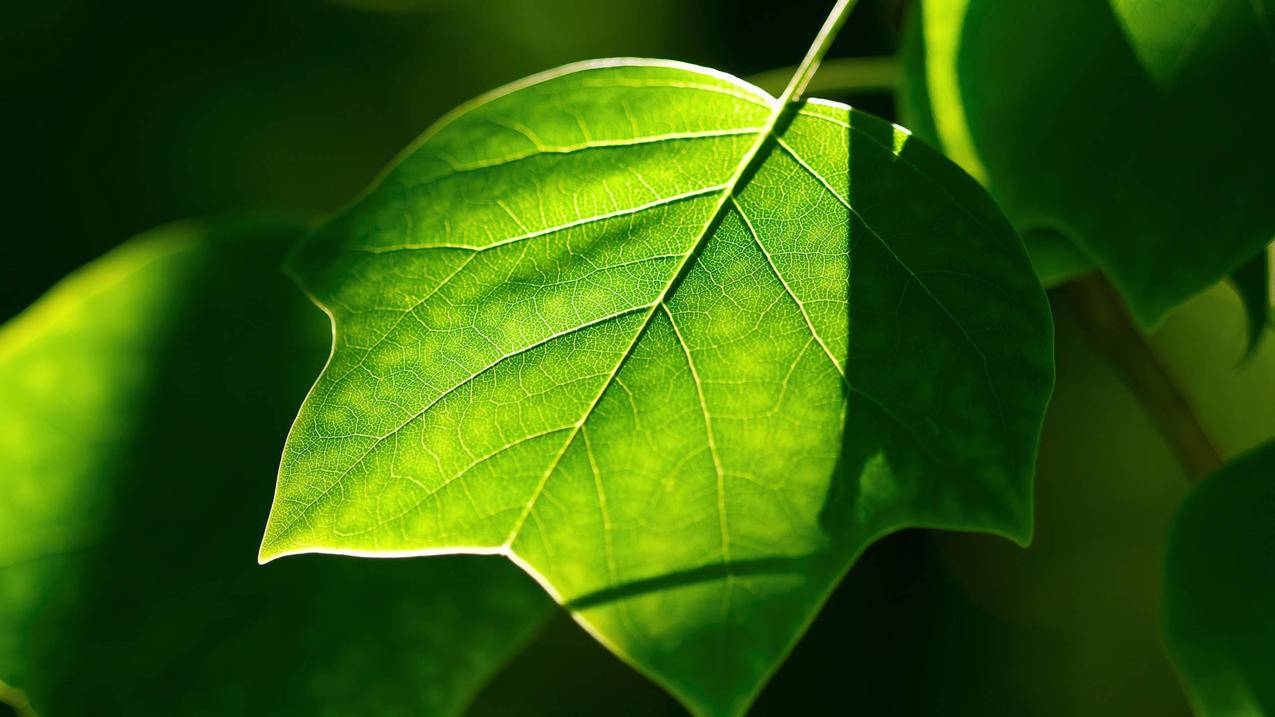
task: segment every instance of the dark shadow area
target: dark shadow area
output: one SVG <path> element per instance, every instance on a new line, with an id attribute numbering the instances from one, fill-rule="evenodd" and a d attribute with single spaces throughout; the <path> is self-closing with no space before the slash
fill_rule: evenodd
<path id="1" fill-rule="evenodd" d="M 1055 313 L 1058 327 L 1058 394 L 1045 425 L 1037 483 L 1037 536 L 1028 551 L 992 536 L 908 530 L 876 542 L 857 562 L 755 706 L 756 714 L 789 714 L 798 705 L 830 706 L 869 715 L 1189 715 L 1153 626 L 1158 566 L 1168 521 L 1186 488 L 1159 436 L 1099 354 L 1079 331 L 1065 305 Z"/>
<path id="2" fill-rule="evenodd" d="M 748 713 L 757 716 L 840 713 L 889 716 L 1027 714 L 1025 692 L 1031 687 L 1006 678 L 1006 666 L 1024 640 L 1042 648 L 1058 638 L 1052 634 L 1004 624 L 973 604 L 944 562 L 930 535 L 920 531 L 906 531 L 881 540 L 868 549 L 830 599 L 811 628 Z M 467 713 L 471 717 L 532 717 L 540 715 L 686 715 L 685 710 L 653 683 L 639 675 L 584 632 L 563 613 L 484 689 Z"/>
<path id="3" fill-rule="evenodd" d="M 626 717 L 682 717 L 688 714 L 680 704 L 655 684 L 627 665 L 588 634 L 564 612 L 559 612 L 540 634 L 492 680 L 484 688 L 466 712 L 467 717 L 591 717 L 595 715 L 614 715 Z"/>
<path id="4" fill-rule="evenodd" d="M 792 558 L 776 557 L 750 560 L 739 560 L 728 563 L 715 563 L 642 580 L 633 581 L 584 595 L 565 603 L 563 607 L 569 610 L 580 610 L 657 591 L 666 590 L 702 582 L 724 579 L 729 576 L 769 575 L 778 574 L 801 574 L 808 570 L 809 562 L 807 558 Z"/>
<path id="5" fill-rule="evenodd" d="M 1048 401 L 1053 356 L 1018 356 L 1020 341 L 1049 345 L 1053 327 L 1045 301 L 1019 301 L 1040 293 L 1026 256 L 1007 255 L 994 236 L 1009 240 L 1013 233 L 991 201 L 969 176 L 929 147 L 876 118 L 852 111 L 847 132 L 849 151 L 848 351 L 844 360 L 847 402 L 842 448 L 820 519 L 833 545 L 855 546 L 898 527 L 923 526 L 994 530 L 1019 541 L 1030 537 L 1030 483 L 1039 428 L 1031 418 Z"/>
<path id="6" fill-rule="evenodd" d="M 1021 686 L 1005 679 L 1004 660 L 1011 659 L 1012 628 L 987 615 L 970 601 L 943 562 L 930 535 L 921 531 L 906 531 L 881 540 L 866 551 L 829 600 L 807 634 L 758 699 L 752 714 L 781 715 L 826 710 L 880 716 L 1027 714 Z"/>
<path id="7" fill-rule="evenodd" d="M 1058 311 L 1058 396 L 1051 407 L 1042 441 L 1037 482 L 1037 536 L 1028 551 L 993 536 L 908 530 L 876 542 L 860 558 L 756 704 L 755 714 L 790 714 L 798 704 L 876 715 L 1189 715 L 1159 644 L 1153 623 L 1159 557 L 1169 517 L 1185 488 L 1157 434 L 1115 375 L 1080 332 L 1064 307 Z"/>

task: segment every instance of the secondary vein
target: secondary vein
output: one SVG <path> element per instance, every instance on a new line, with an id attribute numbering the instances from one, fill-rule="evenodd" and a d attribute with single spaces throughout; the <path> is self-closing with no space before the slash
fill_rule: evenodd
<path id="1" fill-rule="evenodd" d="M 784 93 L 774 104 L 770 114 L 754 142 L 742 157 L 730 179 L 723 185 L 716 204 L 703 225 L 696 240 L 661 293 L 651 306 L 630 343 L 621 354 L 614 367 L 545 471 L 504 542 L 506 548 L 511 547 L 531 514 L 550 477 L 554 473 L 579 432 L 631 356 L 637 344 L 649 328 L 656 313 L 683 280 L 723 215 L 740 183 L 757 162 L 762 150 L 793 103 L 800 97 L 857 0 L 838 0 L 802 61 Z"/>

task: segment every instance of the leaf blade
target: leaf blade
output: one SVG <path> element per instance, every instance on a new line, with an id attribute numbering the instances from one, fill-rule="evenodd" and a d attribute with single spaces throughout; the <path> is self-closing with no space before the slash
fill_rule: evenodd
<path id="1" fill-rule="evenodd" d="M 1038 9 L 999 0 L 927 0 L 910 19 L 905 52 L 905 121 L 984 181 L 1019 230 L 1030 240 L 1036 231 L 1060 232 L 1119 288 L 1141 326 L 1152 327 L 1172 308 L 1227 276 L 1275 236 L 1275 215 L 1267 198 L 1275 192 L 1264 158 L 1275 152 L 1275 142 L 1265 128 L 1275 107 L 1275 45 L 1270 44 L 1271 7 L 1242 0 L 1193 0 L 1172 5 L 1134 0 L 1056 4 Z M 1048 275 L 1062 272 L 1071 260 L 1062 263 L 1043 267 Z M 1042 244 L 1042 258 L 1054 254 Z"/>
<path id="2" fill-rule="evenodd" d="M 598 638 L 701 714 L 736 713 L 744 709 L 858 553 L 877 536 L 912 524 L 986 530 L 1025 541 L 1030 533 L 1030 477 L 1036 437 L 1052 378 L 1049 313 L 1020 242 L 974 182 L 901 130 L 835 103 L 807 102 L 770 142 L 748 135 L 775 113 L 774 99 L 732 78 L 675 62 L 605 61 L 570 67 L 459 113 L 434 130 L 371 193 L 299 249 L 293 271 L 337 319 L 333 357 L 290 437 L 261 557 L 311 551 L 393 556 L 456 552 L 505 552 L 526 568 Z M 538 154 L 506 176 L 463 175 L 452 188 L 428 183 L 446 154 L 468 167 L 546 146 L 578 146 L 591 140 L 609 145 L 594 152 Z M 903 379 L 903 363 L 936 377 L 934 388 Z M 672 144 L 625 140 L 670 133 L 697 138 Z M 761 161 L 736 182 L 754 145 Z M 368 253 L 369 246 L 421 251 Z"/>
<path id="3" fill-rule="evenodd" d="M 1275 662 L 1275 624 L 1268 609 L 1275 595 L 1268 549 L 1275 537 L 1268 509 L 1274 503 L 1275 445 L 1268 443 L 1227 463 L 1185 499 L 1174 522 L 1165 554 L 1161 622 L 1163 637 L 1196 713 L 1203 715 L 1263 714 L 1275 707 L 1272 666 Z"/>

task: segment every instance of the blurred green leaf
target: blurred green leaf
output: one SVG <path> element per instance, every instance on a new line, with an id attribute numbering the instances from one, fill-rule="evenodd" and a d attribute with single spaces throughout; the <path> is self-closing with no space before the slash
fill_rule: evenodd
<path id="1" fill-rule="evenodd" d="M 1204 717 L 1275 714 L 1275 561 L 1275 443 L 1270 443 L 1234 460 L 1206 480 L 1185 500 L 1175 521 L 1166 552 L 1161 618 L 1165 641 L 1197 715 Z"/>
<path id="2" fill-rule="evenodd" d="M 918 51 L 921 25 L 914 19 L 906 24 L 904 30 L 904 48 L 901 54 L 901 80 L 896 100 L 904 123 L 920 137 L 942 148 L 949 157 L 972 173 L 986 185 L 986 171 L 968 144 L 949 138 L 945 146 L 939 136 L 929 92 L 917 90 L 920 85 L 917 78 L 926 78 L 926 53 Z M 1063 234 L 1053 229 L 1034 227 L 1020 229 L 1022 239 L 1043 286 L 1049 290 L 1093 269 L 1093 262 Z M 931 32 L 931 43 L 936 43 L 935 38 Z M 937 44 L 948 38 L 941 36 Z"/>
<path id="3" fill-rule="evenodd" d="M 521 563 L 598 638 L 701 714 L 737 713 L 747 706 L 857 555 L 880 535 L 911 525 L 987 531 L 1025 543 L 1031 532 L 1031 474 L 1042 415 L 1052 384 L 1052 327 L 1046 303 L 1018 239 L 983 191 L 960 170 L 897 127 L 832 102 L 810 101 L 784 119 L 770 95 L 724 74 L 676 63 L 631 60 L 586 62 L 520 82 L 463 107 L 428 132 L 368 195 L 305 242 L 291 264 L 303 285 L 335 318 L 334 352 L 289 438 L 261 558 L 316 552 L 390 555 L 503 552 Z"/>
<path id="4" fill-rule="evenodd" d="M 24 690 L 41 714 L 455 714 L 540 625 L 551 605 L 511 565 L 468 557 L 413 564 L 366 561 L 303 561 L 262 569 L 252 560 L 279 446 L 312 372 L 322 364 L 328 330 L 321 317 L 277 271 L 284 249 L 304 228 L 292 222 L 262 217 L 171 225 L 131 241 L 67 279 L 0 332 L 0 678 Z"/>
<path id="5" fill-rule="evenodd" d="M 1245 358 L 1251 357 L 1257 349 L 1270 321 L 1270 311 L 1272 302 L 1270 258 L 1267 250 L 1263 250 L 1247 262 L 1230 277 L 1230 281 L 1244 306 L 1247 320 L 1248 341 L 1245 352 Z"/>
<path id="6" fill-rule="evenodd" d="M 1093 264 L 1079 249 L 1062 234 L 1052 230 L 1037 229 L 1024 231 L 1022 237 L 1041 282 L 1047 288 L 1053 288 L 1093 270 Z"/>
<path id="7" fill-rule="evenodd" d="M 986 184 L 1019 231 L 1050 230 L 1063 234 L 1116 283 L 1141 324 L 1152 325 L 1170 308 L 1228 275 L 1275 237 L 1275 175 L 1268 164 L 1275 153 L 1275 39 L 1271 4 L 1237 0 L 1078 0 L 1030 4 L 1015 0 L 925 0 L 913 14 L 906 52 L 905 121 Z"/>

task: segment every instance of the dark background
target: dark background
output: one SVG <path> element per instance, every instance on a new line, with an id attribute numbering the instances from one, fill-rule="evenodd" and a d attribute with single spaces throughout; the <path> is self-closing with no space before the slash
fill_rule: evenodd
<path id="1" fill-rule="evenodd" d="M 5 107 L 0 114 L 0 136 L 6 137 L 6 238 L 0 251 L 0 321 L 14 315 L 68 272 L 145 228 L 176 219 L 260 207 L 319 214 L 337 209 L 368 183 L 382 166 L 440 115 L 466 99 L 520 77 L 572 61 L 607 56 L 665 57 L 703 64 L 743 76 L 797 63 L 831 3 L 815 0 L 789 2 L 702 0 L 230 0 L 217 2 L 45 0 L 7 4 L 0 16 L 0 69 Z M 864 2 L 839 40 L 833 54 L 880 54 L 892 51 L 900 2 Z"/>

